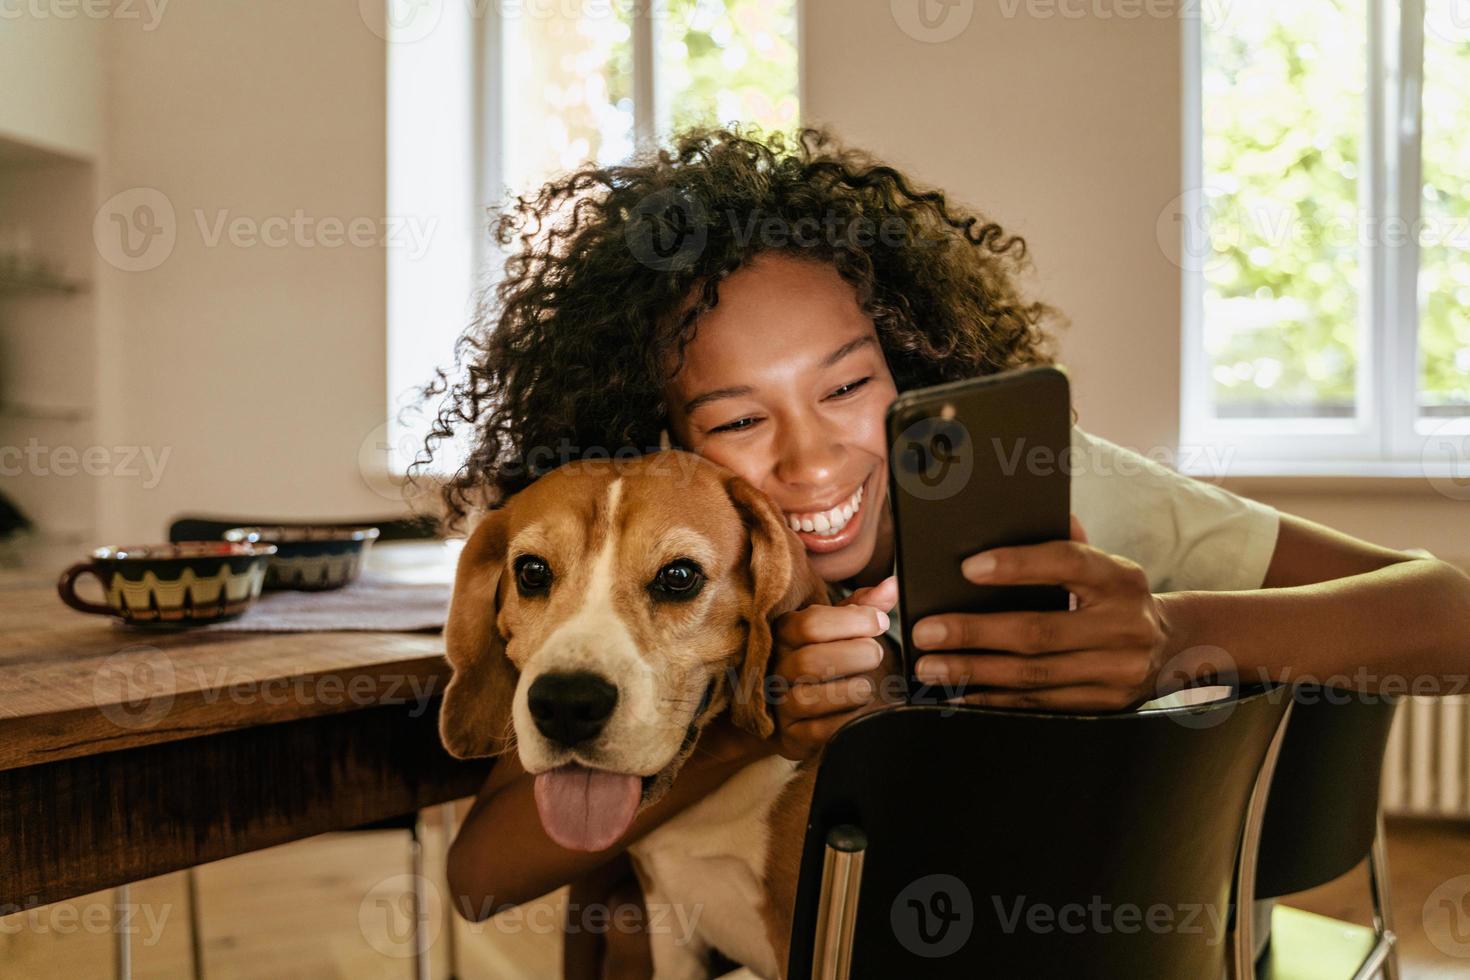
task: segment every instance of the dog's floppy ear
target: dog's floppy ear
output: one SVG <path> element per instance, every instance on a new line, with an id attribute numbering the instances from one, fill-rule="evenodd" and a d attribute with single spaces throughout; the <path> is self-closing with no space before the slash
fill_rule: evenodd
<path id="1" fill-rule="evenodd" d="M 765 679 L 773 644 L 771 621 L 776 617 L 815 602 L 828 602 L 827 586 L 811 566 L 799 538 L 791 531 L 778 507 L 766 495 L 737 475 L 726 481 L 726 488 L 748 532 L 750 544 L 751 607 L 748 613 L 749 630 L 745 654 L 732 697 L 731 716 L 736 725 L 764 739 L 775 731 L 765 699 Z"/>
<path id="2" fill-rule="evenodd" d="M 518 676 L 505 651 L 506 644 L 496 625 L 499 586 L 507 547 L 507 511 L 503 508 L 488 513 L 474 530 L 461 552 L 444 634 L 446 654 L 453 671 L 443 699 L 439 721 L 441 740 L 449 753 L 459 759 L 499 754 L 509 747 L 512 728 L 511 707 Z"/>

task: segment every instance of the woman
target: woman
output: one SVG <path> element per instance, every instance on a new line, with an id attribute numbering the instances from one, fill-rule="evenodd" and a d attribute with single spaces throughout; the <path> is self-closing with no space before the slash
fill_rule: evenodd
<path id="1" fill-rule="evenodd" d="M 767 744 L 723 726 L 709 731 L 668 797 L 641 815 L 620 846 L 592 856 L 560 850 L 541 832 L 529 783 L 512 756 L 498 763 L 450 851 L 449 881 L 462 911 L 473 919 L 579 879 L 601 890 L 626 871 L 614 861 L 627 845 L 764 753 L 808 756 L 848 718 L 897 697 L 892 525 L 886 499 L 884 409 L 904 389 L 1050 361 L 1051 309 L 1022 295 L 1016 279 L 1025 257 L 1025 242 L 816 130 L 794 139 L 711 129 L 685 134 L 653 162 L 580 171 L 519 202 L 497 225 L 500 242 L 519 245 L 501 285 L 462 347 L 468 378 L 451 388 L 436 431 L 441 438 L 465 422 L 475 429 L 475 449 L 445 491 L 452 516 L 512 494 L 541 473 L 581 453 L 673 443 L 721 463 L 767 493 L 799 528 L 812 562 L 842 602 L 791 612 L 776 623 L 773 669 L 790 687 L 776 707 L 777 740 Z M 1447 564 L 1379 547 L 1187 478 L 1077 429 L 1073 540 L 991 551 L 968 559 L 961 572 L 974 583 L 1060 583 L 1078 597 L 1072 612 L 935 616 L 914 625 L 921 678 L 986 686 L 973 700 L 984 704 L 1081 711 L 1126 709 L 1195 683 L 1236 679 L 1332 679 L 1368 690 L 1406 676 L 1461 676 L 1470 657 L 1470 578 Z M 976 647 L 1005 652 L 977 656 L 955 652 Z"/>

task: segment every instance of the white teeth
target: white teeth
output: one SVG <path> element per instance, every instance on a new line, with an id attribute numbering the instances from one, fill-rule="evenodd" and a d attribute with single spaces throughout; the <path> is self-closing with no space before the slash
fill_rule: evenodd
<path id="1" fill-rule="evenodd" d="M 788 525 L 793 530 L 832 536 L 838 533 L 847 524 L 860 508 L 864 487 L 860 485 L 851 498 L 846 502 L 823 513 L 800 518 L 790 514 L 786 515 Z"/>

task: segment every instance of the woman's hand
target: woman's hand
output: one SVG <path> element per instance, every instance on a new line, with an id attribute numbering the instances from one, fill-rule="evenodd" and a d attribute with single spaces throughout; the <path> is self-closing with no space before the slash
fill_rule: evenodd
<path id="1" fill-rule="evenodd" d="M 1125 710 L 1161 695 L 1157 679 L 1166 657 L 1168 633 L 1160 602 L 1151 592 L 1146 575 L 1135 562 L 1092 548 L 1074 514 L 1071 540 L 993 549 L 968 557 L 960 567 L 966 580 L 983 585 L 1063 585 L 1077 598 L 1074 610 L 975 614 L 952 613 L 926 617 L 914 624 L 913 642 L 921 650 L 977 650 L 1002 652 L 937 653 L 921 655 L 914 668 L 920 680 L 953 688 L 976 684 L 990 689 L 958 699 L 972 704 L 1071 711 Z"/>
<path id="2" fill-rule="evenodd" d="M 772 695 L 779 753 L 789 759 L 802 759 L 816 753 L 842 724 L 862 711 L 903 699 L 903 685 L 890 683 L 889 678 L 901 679 L 896 653 L 883 635 L 889 626 L 888 613 L 898 602 L 897 578 L 892 575 L 876 585 L 855 591 L 835 606 L 814 605 L 782 615 L 773 622 L 773 674 L 779 681 Z"/>

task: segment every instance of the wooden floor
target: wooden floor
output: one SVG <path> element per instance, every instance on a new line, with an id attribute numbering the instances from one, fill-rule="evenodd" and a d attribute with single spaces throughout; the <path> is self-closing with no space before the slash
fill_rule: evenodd
<path id="1" fill-rule="evenodd" d="M 213 980 L 360 980 L 413 977 L 406 926 L 410 866 L 406 833 L 383 831 L 322 837 L 208 865 L 198 870 L 205 975 Z M 1390 824 L 1390 863 L 1405 980 L 1442 980 L 1470 977 L 1470 958 L 1456 958 L 1436 947 L 1455 950 L 1443 916 L 1428 919 L 1436 934 L 1426 934 L 1425 902 L 1442 883 L 1470 872 L 1470 824 L 1399 822 Z M 6 980 L 106 978 L 112 976 L 111 894 L 101 894 L 0 918 L 0 976 Z M 463 979 L 544 980 L 560 973 L 561 893 L 554 893 L 516 918 L 470 925 L 455 919 L 452 932 Z M 189 978 L 189 935 L 184 875 L 175 873 L 131 886 L 125 927 L 131 930 L 135 978 Z M 429 871 L 429 914 L 433 976 L 444 977 L 450 943 L 440 904 L 444 838 L 437 818 L 425 824 L 425 866 Z M 1336 883 L 1290 899 L 1290 904 L 1339 918 L 1367 923 L 1366 873 L 1361 868 Z M 1470 896 L 1459 896 L 1464 928 L 1470 925 Z"/>

